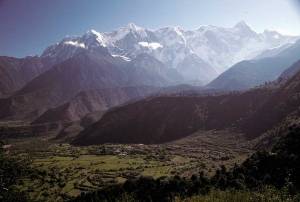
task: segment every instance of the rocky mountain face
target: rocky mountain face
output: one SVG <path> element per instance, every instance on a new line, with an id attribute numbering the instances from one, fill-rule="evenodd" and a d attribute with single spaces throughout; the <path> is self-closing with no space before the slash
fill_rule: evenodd
<path id="1" fill-rule="evenodd" d="M 15 94 L 9 98 L 1 101 L 4 103 L 1 111 L 2 119 L 35 119 L 49 109 L 58 107 L 59 106 L 70 101 L 80 92 L 102 89 L 109 89 L 134 86 L 144 86 L 150 83 L 153 86 L 159 86 L 168 82 L 155 73 L 151 73 L 151 69 L 148 72 L 147 65 L 140 64 L 139 68 L 129 65 L 125 62 L 120 62 L 118 58 L 114 58 L 109 54 L 105 53 L 95 53 L 83 52 L 85 53 L 78 54 L 70 58 L 65 61 L 54 66 L 49 70 L 45 72 L 31 81 Z M 121 93 L 119 102 L 126 100 L 128 96 L 121 98 Z M 111 97 L 112 93 L 105 96 Z M 156 68 L 160 68 L 159 64 Z"/>
<path id="2" fill-rule="evenodd" d="M 241 122 L 241 127 L 246 131 L 247 135 L 252 137 L 257 136 L 284 120 L 288 115 L 292 115 L 294 113 L 298 114 L 299 103 L 300 99 L 299 95 L 300 91 L 300 72 L 298 72 L 285 82 L 277 91 L 272 94 L 268 100 L 264 103 L 262 107 L 258 110 L 250 117 Z M 297 65 L 299 69 L 299 62 L 290 68 L 294 69 Z"/>
<path id="3" fill-rule="evenodd" d="M 253 60 L 243 61 L 235 65 L 223 73 L 210 83 L 207 86 L 210 88 L 228 90 L 245 90 L 256 86 L 261 85 L 267 82 L 275 80 L 287 69 L 294 63 L 300 59 L 300 41 L 298 41 L 294 44 L 289 46 L 285 49 L 280 51 L 276 54 L 271 57 L 267 57 Z"/>
<path id="4" fill-rule="evenodd" d="M 0 59 L 0 98 L 8 97 L 21 88 L 28 82 L 45 71 L 49 68 L 49 66 L 46 61 L 38 57 L 28 57 L 20 59 L 17 58 L 1 56 Z"/>
<path id="5" fill-rule="evenodd" d="M 212 96 L 162 96 L 144 100 L 114 109 L 105 114 L 98 122 L 87 128 L 74 140 L 74 144 L 85 145 L 103 143 L 138 143 L 151 144 L 167 142 L 185 137 L 198 130 L 216 130 L 228 128 L 244 133 L 250 139 L 255 138 L 285 120 L 289 115 L 297 112 L 299 104 L 300 80 L 300 72 L 289 79 L 285 84 L 278 88 L 258 88 L 241 93 L 234 93 Z"/>
<path id="6" fill-rule="evenodd" d="M 242 22 L 231 28 L 224 28 L 212 26 L 203 26 L 196 30 L 190 31 L 186 31 L 179 27 L 168 27 L 155 30 L 146 29 L 135 25 L 131 23 L 128 25 L 110 33 L 100 33 L 94 30 L 88 32 L 82 36 L 76 37 L 67 37 L 60 42 L 47 48 L 41 56 L 52 59 L 51 60 L 56 62 L 64 60 L 84 50 L 88 50 L 92 52 L 100 48 L 107 48 L 110 54 L 115 57 L 128 61 L 133 60 L 141 54 L 146 54 L 153 57 L 165 65 L 166 67 L 175 69 L 184 79 L 179 81 L 179 83 L 191 83 L 206 84 L 232 65 L 246 59 L 252 59 L 267 50 L 283 46 L 296 41 L 297 37 L 285 36 L 273 31 L 266 31 L 262 33 L 255 33 L 246 23 Z"/>
<path id="7" fill-rule="evenodd" d="M 292 77 L 299 72 L 300 68 L 300 61 L 297 61 L 297 62 L 292 65 L 292 66 L 287 69 L 281 74 L 279 78 L 284 79 L 288 79 Z"/>
<path id="8" fill-rule="evenodd" d="M 202 86 L 207 83 L 213 78 L 217 77 L 218 73 L 215 69 L 205 62 L 198 56 L 194 54 L 192 54 L 188 56 L 182 61 L 177 65 L 177 71 L 182 75 L 184 83 L 189 83 L 198 86 Z"/>
<path id="9" fill-rule="evenodd" d="M 272 48 L 279 47 L 285 52 L 295 46 L 286 44 L 293 44 L 298 37 L 284 36 L 278 33 L 267 31 L 259 34 L 253 31 L 249 26 L 242 22 L 231 28 L 223 28 L 212 26 L 203 26 L 196 30 L 186 31 L 179 27 L 167 27 L 155 30 L 146 29 L 132 24 L 109 33 L 100 33 L 92 30 L 79 37 L 67 37 L 60 42 L 48 47 L 40 57 L 29 57 L 22 59 L 9 58 L 5 57 L 0 58 L 0 69 L 1 73 L 0 92 L 0 119 L 7 120 L 37 120 L 45 122 L 47 116 L 51 121 L 55 121 L 50 114 L 58 114 L 59 119 L 66 120 L 76 120 L 93 110 L 100 110 L 115 106 L 114 102 L 120 104 L 131 98 L 135 98 L 140 96 L 129 96 L 127 92 L 123 94 L 123 89 L 150 86 L 154 89 L 164 87 L 164 92 L 178 92 L 185 85 L 180 85 L 172 90 L 166 87 L 182 84 L 204 85 L 217 76 L 231 65 L 241 60 L 254 57 Z M 119 101 L 103 102 L 104 95 L 98 96 L 91 92 L 103 91 L 103 89 L 116 89 Z M 269 62 L 262 64 L 268 66 L 260 69 L 273 69 L 272 78 L 275 78 L 281 67 L 271 66 Z M 108 98 L 113 97 L 111 93 L 107 92 Z M 251 78 L 242 78 L 244 79 L 251 83 Z M 284 56 L 292 61 L 294 57 Z M 142 96 L 148 94 L 148 90 L 144 94 L 136 93 Z M 81 92 L 87 95 L 77 97 Z M 243 84 L 236 84 L 243 88 Z"/>
<path id="10" fill-rule="evenodd" d="M 235 122 L 244 117 L 252 110 L 255 110 L 260 106 L 255 103 L 263 103 L 266 98 L 265 90 L 258 92 L 248 92 L 247 94 L 239 95 L 203 96 L 163 96 L 144 100 L 111 110 L 107 113 L 97 122 L 83 131 L 74 142 L 74 144 L 87 145 L 91 144 L 112 143 L 135 143 L 152 144 L 168 142 L 185 137 L 199 130 L 203 130 L 222 129 L 226 127 L 233 127 Z"/>
<path id="11" fill-rule="evenodd" d="M 130 85 L 138 85 L 142 83 L 145 85 L 154 86 L 170 86 L 175 85 L 182 81 L 182 77 L 178 72 L 176 69 L 167 67 L 161 62 L 155 58 L 147 54 L 140 54 L 135 58 L 127 64 L 127 69 L 129 77 L 132 77 L 128 80 L 130 80 L 132 84 Z"/>
<path id="12" fill-rule="evenodd" d="M 55 108 L 51 108 L 44 113 L 33 122 L 35 124 L 54 122 L 69 122 L 78 121 L 87 115 L 91 113 L 98 112 L 104 112 L 111 108 L 125 103 L 131 101 L 144 98 L 144 97 L 156 92 L 159 89 L 152 87 L 142 86 L 140 87 L 135 87 L 113 88 L 99 89 L 95 90 L 85 91 L 79 93 L 73 98 L 68 102 Z"/>

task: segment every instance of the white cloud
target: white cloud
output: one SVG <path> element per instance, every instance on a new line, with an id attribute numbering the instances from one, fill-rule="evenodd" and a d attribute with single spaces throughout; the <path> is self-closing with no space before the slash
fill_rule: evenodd
<path id="1" fill-rule="evenodd" d="M 80 43 L 77 41 L 67 41 L 65 42 L 64 43 L 64 44 L 68 45 L 77 46 L 75 47 L 85 48 L 85 44 L 84 43 Z"/>
<path id="2" fill-rule="evenodd" d="M 140 46 L 154 50 L 158 49 L 159 48 L 163 48 L 163 46 L 159 43 L 154 42 L 150 43 L 146 42 L 139 42 L 139 44 Z"/>

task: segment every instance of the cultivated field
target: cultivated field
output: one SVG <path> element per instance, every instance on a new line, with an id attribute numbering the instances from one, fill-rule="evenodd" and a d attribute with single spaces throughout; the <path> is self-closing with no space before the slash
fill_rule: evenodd
<path id="1" fill-rule="evenodd" d="M 156 178 L 173 175 L 178 175 L 189 177 L 193 174 L 203 171 L 209 175 L 213 174 L 215 169 L 222 165 L 229 167 L 243 160 L 252 152 L 248 147 L 249 144 L 242 138 L 238 134 L 234 135 L 229 131 L 217 131 L 201 132 L 201 131 L 189 137 L 176 142 L 160 145 L 121 145 L 111 144 L 83 147 L 75 147 L 67 143 L 62 143 L 52 140 L 51 137 L 41 137 L 5 140 L 7 145 L 10 145 L 8 151 L 11 155 L 18 156 L 28 157 L 31 161 L 30 165 L 35 171 L 33 176 L 27 179 L 23 179 L 18 186 L 20 190 L 30 193 L 30 196 L 35 199 L 54 201 L 60 201 L 64 199 L 77 196 L 82 192 L 96 190 L 114 184 L 123 182 L 127 179 L 140 176 L 151 176 Z"/>

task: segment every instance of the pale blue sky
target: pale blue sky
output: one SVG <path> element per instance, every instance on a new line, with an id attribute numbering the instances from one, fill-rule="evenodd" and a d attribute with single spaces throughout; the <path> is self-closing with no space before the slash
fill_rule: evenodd
<path id="1" fill-rule="evenodd" d="M 127 24 L 132 21 L 138 25 L 154 29 L 165 26 L 180 26 L 186 29 L 195 29 L 202 25 L 210 24 L 219 26 L 230 27 L 242 20 L 249 24 L 253 29 L 260 32 L 266 29 L 278 30 L 283 33 L 296 35 L 300 33 L 300 7 L 297 3 L 297 0 L 0 0 L 0 55 L 7 55 L 21 57 L 28 55 L 40 54 L 44 48 L 51 44 L 60 40 L 67 35 L 79 35 L 92 28 L 101 31 L 110 31 Z"/>

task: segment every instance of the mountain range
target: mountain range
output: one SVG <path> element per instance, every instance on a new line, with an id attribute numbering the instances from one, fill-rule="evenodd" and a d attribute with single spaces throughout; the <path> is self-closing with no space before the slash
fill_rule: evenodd
<path id="1" fill-rule="evenodd" d="M 195 92 L 203 94 L 210 92 L 247 89 L 275 79 L 294 62 L 298 60 L 299 44 L 298 37 L 290 36 L 285 36 L 273 31 L 266 31 L 262 33 L 256 33 L 243 21 L 231 28 L 225 28 L 213 26 L 202 26 L 197 30 L 187 31 L 179 27 L 167 27 L 154 30 L 143 28 L 131 23 L 113 32 L 99 32 L 91 30 L 81 36 L 67 37 L 55 44 L 50 46 L 39 56 L 20 58 L 0 56 L 0 120 L 25 120 L 34 123 L 77 121 L 91 113 L 105 111 L 117 106 L 143 98 L 160 94 L 191 94 Z"/>
<path id="2" fill-rule="evenodd" d="M 197 83 L 201 85 L 206 84 L 231 66 L 243 60 L 252 59 L 258 56 L 268 50 L 281 47 L 296 41 L 299 37 L 285 36 L 274 31 L 266 31 L 262 33 L 255 33 L 245 22 L 241 22 L 231 28 L 226 28 L 211 26 L 202 26 L 197 30 L 187 31 L 179 27 L 167 27 L 154 30 L 143 28 L 131 23 L 115 31 L 102 33 L 92 30 L 81 36 L 75 37 L 67 37 L 60 42 L 49 47 L 44 51 L 41 57 L 45 57 L 57 62 L 67 59 L 84 50 L 88 50 L 92 52 L 100 47 L 106 48 L 111 55 L 122 59 L 127 62 L 133 60 L 140 54 L 146 54 L 153 57 L 165 65 L 166 67 L 175 69 L 183 77 L 178 83 Z"/>
<path id="3" fill-rule="evenodd" d="M 269 130 L 279 125 L 294 114 L 298 114 L 300 85 L 300 71 L 294 74 L 290 74 L 289 79 L 277 86 L 272 87 L 268 86 L 263 86 L 243 92 L 236 92 L 212 95 L 174 95 L 160 96 L 146 99 L 110 110 L 97 122 L 83 130 L 73 142 L 74 144 L 85 145 L 107 143 L 134 143 L 153 144 L 169 142 L 186 137 L 200 130 L 231 130 L 235 133 L 241 133 L 251 141 Z M 296 68 L 300 68 L 298 62 L 289 68 L 291 71 Z"/>
<path id="4" fill-rule="evenodd" d="M 80 36 L 68 36 L 48 47 L 40 55 L 21 58 L 0 56 L 0 198 L 9 201 L 115 201 L 131 200 L 142 201 L 191 201 L 218 197 L 240 201 L 252 201 L 264 198 L 283 199 L 280 201 L 297 201 L 300 187 L 300 36 L 287 36 L 275 31 L 266 30 L 261 33 L 254 32 L 244 21 L 232 27 L 202 26 L 194 30 L 185 30 L 179 27 L 166 27 L 155 29 L 144 28 L 131 23 L 112 32 L 88 31 Z"/>

